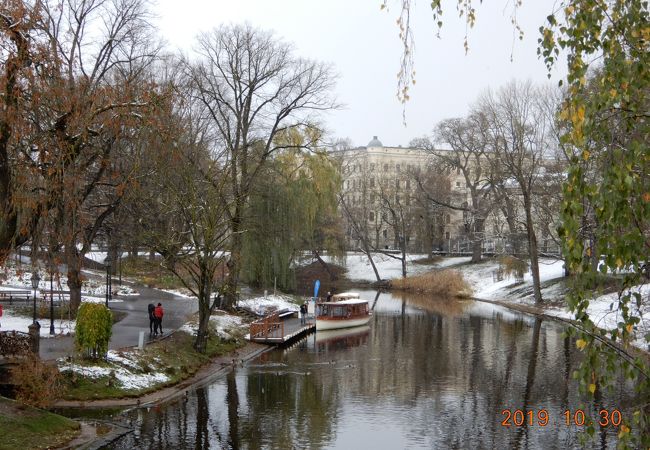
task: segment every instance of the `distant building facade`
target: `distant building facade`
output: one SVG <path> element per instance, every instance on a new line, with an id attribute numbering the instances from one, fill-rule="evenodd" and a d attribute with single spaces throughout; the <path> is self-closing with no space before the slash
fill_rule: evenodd
<path id="1" fill-rule="evenodd" d="M 471 204 L 471 197 L 461 170 L 445 167 L 432 157 L 432 153 L 441 154 L 451 150 L 426 151 L 418 148 L 384 146 L 375 135 L 366 146 L 332 152 L 340 162 L 342 182 L 342 204 L 341 211 L 348 249 L 361 249 L 363 236 L 375 249 L 398 249 L 404 241 L 409 252 L 469 253 L 471 245 L 468 236 L 475 225 L 466 211 L 437 204 L 426 197 L 419 185 L 443 198 L 454 199 L 448 203 L 464 206 Z M 490 253 L 510 252 L 514 240 L 523 241 L 522 245 L 526 245 L 525 231 L 521 230 L 513 234 L 509 226 L 506 208 L 496 206 L 482 219 L 481 236 L 484 251 Z M 542 252 L 555 253 L 559 251 L 549 227 L 540 226 L 537 234 Z M 511 222 L 522 223 L 522 210 L 516 205 L 510 210 Z"/>

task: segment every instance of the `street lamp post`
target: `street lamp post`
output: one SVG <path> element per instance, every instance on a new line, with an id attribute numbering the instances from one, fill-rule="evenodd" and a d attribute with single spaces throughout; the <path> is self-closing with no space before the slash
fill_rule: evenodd
<path id="1" fill-rule="evenodd" d="M 53 299 L 53 280 L 54 266 L 50 267 L 50 335 L 54 335 L 55 333 L 54 320 Z"/>
<path id="2" fill-rule="evenodd" d="M 33 291 L 33 322 L 35 325 L 36 321 L 36 296 L 37 290 L 39 286 L 40 278 L 39 273 L 35 270 L 33 271 L 31 280 Z"/>
<path id="3" fill-rule="evenodd" d="M 106 305 L 107 309 L 109 306 L 109 302 L 111 299 L 112 295 L 111 288 L 112 290 L 111 281 L 111 260 L 107 255 L 107 257 L 104 262 L 106 267 Z"/>

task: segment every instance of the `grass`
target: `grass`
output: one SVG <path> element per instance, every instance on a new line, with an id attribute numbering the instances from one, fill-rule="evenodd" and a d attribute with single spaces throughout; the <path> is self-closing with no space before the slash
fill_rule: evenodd
<path id="1" fill-rule="evenodd" d="M 177 332 L 169 338 L 147 346 L 143 351 L 124 352 L 124 356 L 136 361 L 140 369 L 129 369 L 134 373 L 144 373 L 163 372 L 170 378 L 164 383 L 153 384 L 143 389 L 124 389 L 108 376 L 93 378 L 77 374 L 73 374 L 69 371 L 64 371 L 64 399 L 69 400 L 83 401 L 122 398 L 135 398 L 168 386 L 174 385 L 192 376 L 213 358 L 230 352 L 244 345 L 244 341 L 239 339 L 228 340 L 220 339 L 212 333 L 207 345 L 206 352 L 202 354 L 195 351 L 192 346 L 194 338 L 187 333 Z M 98 366 L 116 368 L 120 366 L 115 363 L 104 361 L 76 360 L 74 363 L 91 367 Z"/>
<path id="2" fill-rule="evenodd" d="M 0 450 L 19 449 L 23 450 L 51 448 L 61 446 L 78 435 L 80 431 L 80 425 L 76 421 L 45 411 L 23 405 L 12 400 L 0 396 Z"/>
<path id="3" fill-rule="evenodd" d="M 153 260 L 137 257 L 130 257 L 124 259 L 122 263 L 122 272 L 123 276 L 134 279 L 141 283 L 150 287 L 161 289 L 179 289 L 184 287 L 178 278 L 165 269 L 160 264 L 160 260 Z"/>
<path id="4" fill-rule="evenodd" d="M 410 277 L 391 280 L 390 288 L 400 290 L 411 292 L 430 294 L 443 297 L 459 297 L 463 298 L 471 296 L 471 288 L 464 280 L 460 272 L 448 269 L 447 270 L 437 271 L 437 270 Z"/>

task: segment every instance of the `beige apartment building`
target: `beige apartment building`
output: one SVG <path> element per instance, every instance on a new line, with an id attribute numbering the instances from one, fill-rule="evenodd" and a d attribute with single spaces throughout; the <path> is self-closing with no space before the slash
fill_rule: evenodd
<path id="1" fill-rule="evenodd" d="M 446 196 L 455 205 L 471 205 L 471 197 L 463 175 L 460 170 L 442 166 L 438 159 L 433 158 L 431 152 L 416 148 L 384 146 L 375 135 L 366 146 L 332 152 L 341 164 L 342 188 L 342 213 L 348 249 L 361 248 L 361 235 L 366 236 L 371 246 L 380 249 L 398 249 L 405 240 L 407 251 L 414 252 L 469 253 L 471 249 L 470 235 L 475 225 L 467 212 L 438 205 L 427 198 L 420 186 L 431 192 L 443 188 Z M 519 230 L 513 235 L 507 221 L 505 208 L 494 206 L 482 220 L 484 224 L 480 235 L 483 242 L 483 250 L 487 253 L 508 252 L 515 238 L 525 246 L 526 239 L 524 229 Z M 549 227 L 541 225 L 537 233 L 542 252 L 556 253 L 558 249 Z M 521 207 L 516 205 L 514 223 L 523 223 Z M 435 154 L 443 154 L 451 150 L 435 150 Z"/>

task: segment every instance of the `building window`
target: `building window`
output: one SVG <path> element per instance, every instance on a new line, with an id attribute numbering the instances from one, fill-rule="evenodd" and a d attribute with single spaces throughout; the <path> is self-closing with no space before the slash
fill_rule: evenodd
<path id="1" fill-rule="evenodd" d="M 449 232 L 445 232 L 445 239 L 449 240 L 450 238 L 450 234 Z"/>
<path id="2" fill-rule="evenodd" d="M 446 217 L 446 223 L 449 224 L 450 224 L 450 214 L 447 214 Z"/>
<path id="3" fill-rule="evenodd" d="M 399 179 L 396 179 L 395 182 L 395 187 L 398 191 L 400 187 L 400 184 Z"/>
<path id="4" fill-rule="evenodd" d="M 406 188 L 409 189 L 410 189 L 410 180 L 406 180 Z"/>
<path id="5" fill-rule="evenodd" d="M 410 206 L 410 196 L 407 195 L 405 198 L 405 202 L 406 206 Z"/>
<path id="6" fill-rule="evenodd" d="M 369 221 L 374 222 L 375 218 L 375 216 L 374 212 L 370 211 L 372 212 L 369 212 Z"/>
<path id="7" fill-rule="evenodd" d="M 396 167 L 396 171 L 399 172 L 400 172 L 400 164 L 397 164 Z"/>
<path id="8" fill-rule="evenodd" d="M 370 187 L 374 187 L 375 186 L 375 182 L 374 178 L 370 178 Z"/>
<path id="9" fill-rule="evenodd" d="M 384 164 L 384 171 L 387 172 L 389 167 L 388 164 Z"/>
<path id="10" fill-rule="evenodd" d="M 375 170 L 375 165 L 376 164 L 372 163 L 370 165 L 370 170 L 373 171 Z"/>
<path id="11" fill-rule="evenodd" d="M 459 169 L 458 167 L 456 172 L 458 176 L 459 174 L 460 176 L 461 171 L 460 167 Z"/>
<path id="12" fill-rule="evenodd" d="M 387 230 L 383 230 L 383 236 L 386 240 L 387 236 Z"/>
<path id="13" fill-rule="evenodd" d="M 461 184 L 458 180 L 456 183 L 456 187 L 460 187 Z"/>
<path id="14" fill-rule="evenodd" d="M 370 195 L 370 203 L 374 203 L 375 201 L 375 195 L 376 194 L 372 193 Z"/>

